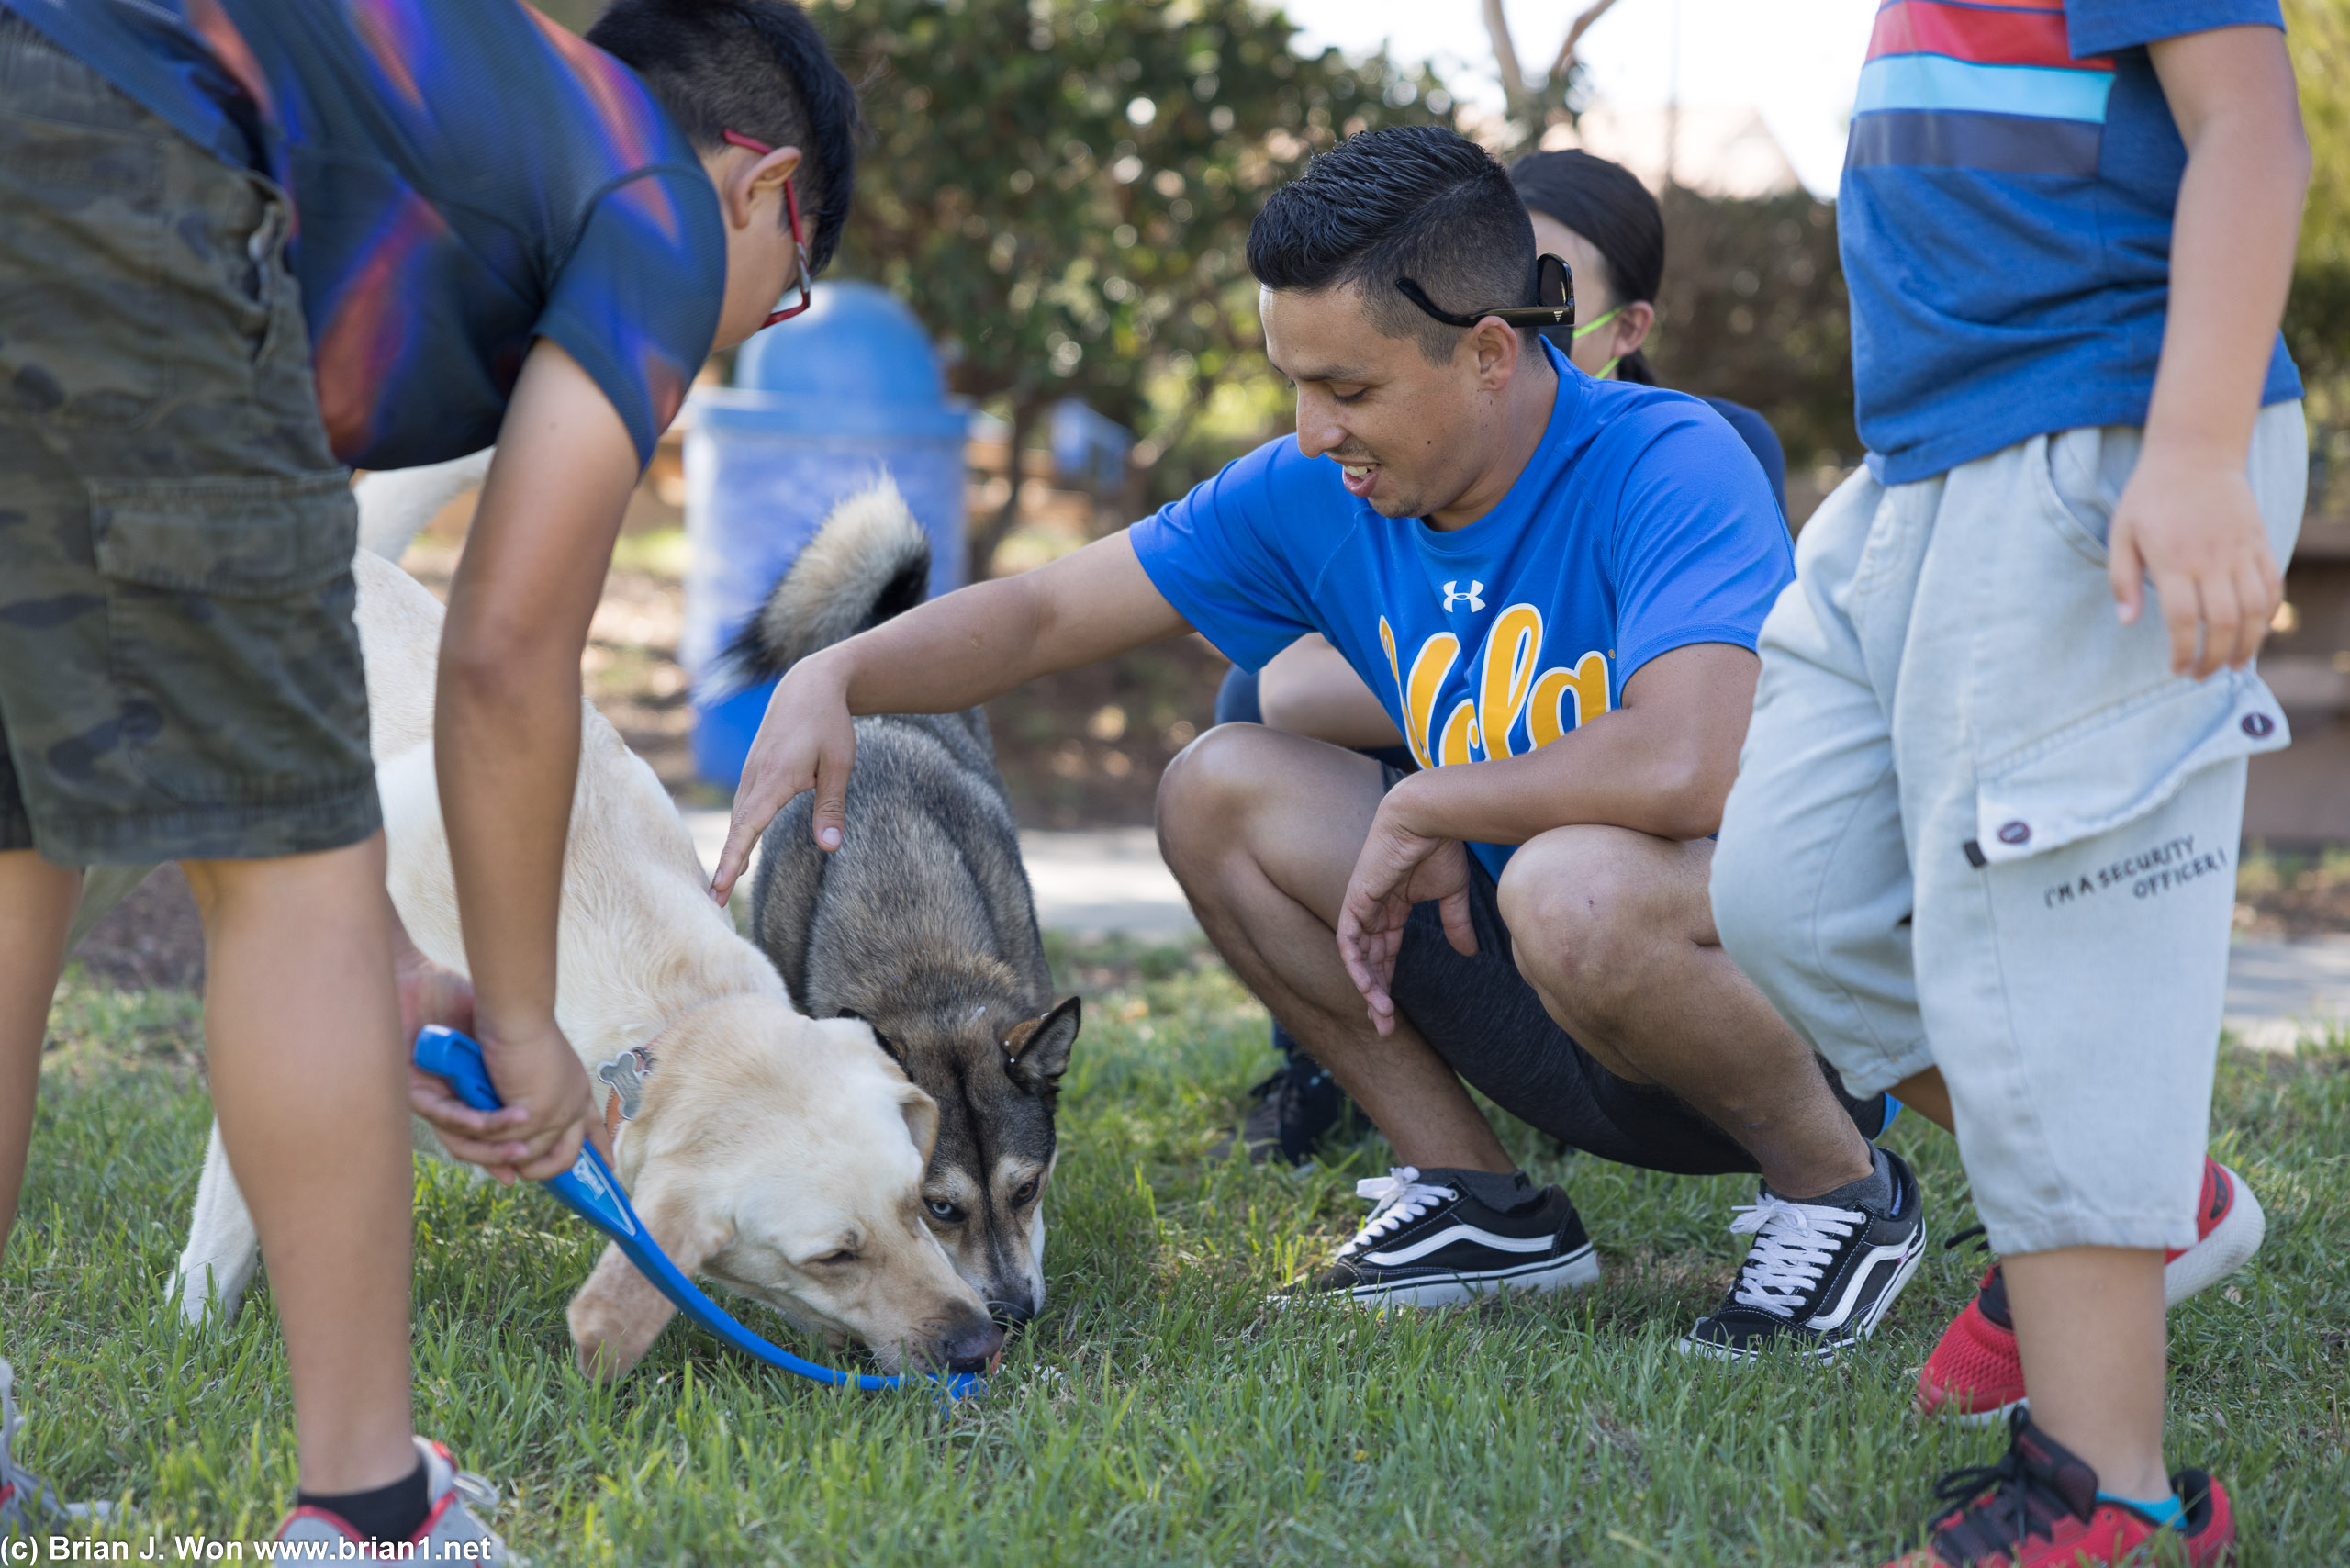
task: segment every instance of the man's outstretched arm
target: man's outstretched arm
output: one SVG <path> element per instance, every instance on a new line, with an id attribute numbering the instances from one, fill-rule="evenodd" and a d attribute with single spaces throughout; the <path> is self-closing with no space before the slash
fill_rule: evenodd
<path id="1" fill-rule="evenodd" d="M 722 903 L 747 865 L 751 849 L 776 814 L 803 790 L 817 790 L 812 829 L 820 847 L 838 847 L 855 747 L 853 715 L 888 712 L 946 713 L 971 708 L 1043 675 L 1091 663 L 1191 630 L 1144 570 L 1123 532 L 1035 571 L 962 588 L 800 661 L 780 682 L 748 754 L 711 891 Z"/>

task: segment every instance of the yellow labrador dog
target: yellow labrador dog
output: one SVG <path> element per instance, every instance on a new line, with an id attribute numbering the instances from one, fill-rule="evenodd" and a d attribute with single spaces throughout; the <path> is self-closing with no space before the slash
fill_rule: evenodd
<path id="1" fill-rule="evenodd" d="M 619 1173 L 652 1231 L 678 1266 L 770 1305 L 800 1327 L 870 1347 L 882 1365 L 977 1369 L 1002 1345 L 1002 1332 L 923 1222 L 922 1178 L 939 1125 L 936 1108 L 854 1019 L 813 1021 L 797 1011 L 775 969 L 711 902 L 688 831 L 655 775 L 592 707 L 586 707 L 560 926 L 558 1024 L 610 1094 Z M 375 476 L 362 484 L 363 547 L 354 563 L 375 752 L 386 826 L 391 895 L 408 933 L 428 958 L 462 972 L 465 959 L 432 759 L 431 707 L 442 607 L 389 559 L 481 465 L 479 460 L 426 474 Z M 233 1313 L 256 1264 L 256 1235 L 215 1126 L 173 1290 L 186 1316 Z M 644 1354 L 674 1308 L 610 1246 L 567 1312 L 582 1368 L 619 1377 Z M 441 1152 L 420 1121 L 420 1148 Z"/>

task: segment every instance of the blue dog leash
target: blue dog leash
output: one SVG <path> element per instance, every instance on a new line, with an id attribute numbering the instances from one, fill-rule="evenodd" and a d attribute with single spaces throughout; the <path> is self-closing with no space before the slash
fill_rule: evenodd
<path id="1" fill-rule="evenodd" d="M 636 1215 L 623 1190 L 593 1146 L 584 1143 L 572 1169 L 542 1183 L 559 1201 L 611 1238 L 632 1263 L 688 1317 L 734 1349 L 759 1361 L 822 1384 L 879 1392 L 926 1381 L 937 1384 L 949 1398 L 965 1398 L 983 1384 L 979 1374 L 966 1372 L 916 1378 L 844 1373 L 792 1355 L 744 1328 L 677 1269 Z M 459 1032 L 438 1025 L 420 1029 L 414 1048 L 415 1064 L 423 1071 L 447 1080 L 462 1102 L 479 1111 L 494 1111 L 502 1107 L 476 1041 Z"/>

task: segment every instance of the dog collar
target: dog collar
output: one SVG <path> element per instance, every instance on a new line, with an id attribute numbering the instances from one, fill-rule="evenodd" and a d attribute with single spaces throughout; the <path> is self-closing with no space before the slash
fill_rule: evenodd
<path id="1" fill-rule="evenodd" d="M 634 1118 L 640 1109 L 643 1080 L 655 1070 L 655 1058 L 647 1047 L 633 1047 L 599 1066 L 595 1076 L 609 1087 L 602 1120 L 609 1137 L 616 1140 L 622 1123 Z"/>

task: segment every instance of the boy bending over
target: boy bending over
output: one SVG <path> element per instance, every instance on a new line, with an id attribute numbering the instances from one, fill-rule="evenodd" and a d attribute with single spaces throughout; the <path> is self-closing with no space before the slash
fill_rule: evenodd
<path id="1" fill-rule="evenodd" d="M 357 524 L 345 466 L 406 467 L 498 446 L 453 592 L 441 659 L 435 739 L 480 1033 L 506 1110 L 478 1115 L 428 1081 L 410 1092 L 453 1153 L 514 1180 L 565 1169 L 595 1120 L 588 1081 L 553 1018 L 559 877 L 579 742 L 578 657 L 627 496 L 708 352 L 746 339 L 832 251 L 852 195 L 854 95 L 801 13 L 782 0 L 618 0 L 585 42 L 511 0 L 307 4 L 295 0 L 9 0 L 0 18 L 0 1240 L 14 1212 L 27 1155 L 44 1026 L 85 866 L 178 859 L 196 893 L 207 936 L 209 1075 L 223 1138 L 267 1255 L 294 1383 L 301 1493 L 281 1540 L 503 1550 L 465 1507 L 447 1450 L 410 1434 L 409 1170 L 403 1023 L 350 568 Z M 0 1426 L 0 1538 L 46 1522 L 55 1498 L 12 1460 Z"/>

